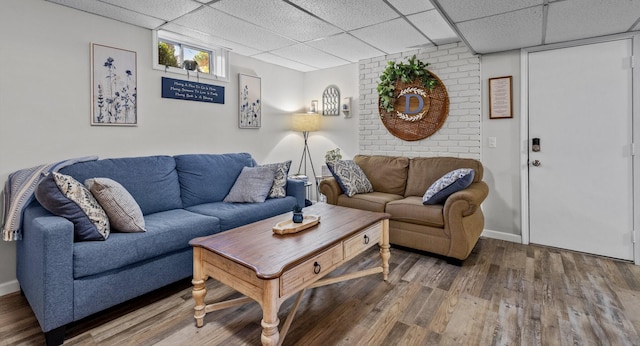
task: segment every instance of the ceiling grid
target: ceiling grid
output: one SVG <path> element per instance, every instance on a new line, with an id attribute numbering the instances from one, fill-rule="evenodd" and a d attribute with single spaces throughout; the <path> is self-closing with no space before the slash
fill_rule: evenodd
<path id="1" fill-rule="evenodd" d="M 362 0 L 92 0 L 43 0 L 145 28 L 168 30 L 213 45 L 227 48 L 236 53 L 302 71 L 310 71 L 343 65 L 369 58 L 462 41 L 475 54 L 485 54 L 541 45 L 640 30 L 640 0 Z"/>

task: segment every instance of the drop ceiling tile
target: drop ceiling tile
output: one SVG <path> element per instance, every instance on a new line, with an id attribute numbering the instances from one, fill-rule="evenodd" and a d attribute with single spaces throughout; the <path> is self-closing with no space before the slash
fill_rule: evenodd
<path id="1" fill-rule="evenodd" d="M 318 40 L 311 41 L 306 44 L 320 50 L 352 62 L 357 62 L 360 60 L 384 55 L 384 52 L 381 51 L 346 33 L 337 35 Z"/>
<path id="2" fill-rule="evenodd" d="M 209 33 L 214 36 L 218 37 L 222 37 L 231 42 L 236 42 L 260 51 L 267 51 L 284 47 L 290 45 L 295 44 L 296 42 L 276 34 L 270 32 L 250 23 L 241 20 L 210 7 L 204 6 L 198 10 L 188 14 L 174 21 L 176 24 L 199 31 Z"/>
<path id="3" fill-rule="evenodd" d="M 169 23 L 161 27 L 161 29 L 180 34 L 189 38 L 192 38 L 203 43 L 226 48 L 238 54 L 249 56 L 261 53 L 261 51 L 248 47 L 238 43 L 229 41 L 225 39 L 211 35 L 176 24 L 172 23 Z"/>
<path id="4" fill-rule="evenodd" d="M 132 11 L 123 9 L 113 5 L 97 1 L 75 0 L 48 0 L 48 1 L 59 4 L 104 17 L 127 23 L 145 28 L 152 29 L 156 28 L 164 23 L 164 20 L 158 19 Z"/>
<path id="5" fill-rule="evenodd" d="M 438 44 L 461 41 L 453 30 L 440 14 L 435 10 L 431 10 L 408 16 L 407 17 L 412 23 L 433 41 Z"/>
<path id="6" fill-rule="evenodd" d="M 410 50 L 417 46 L 429 44 L 430 42 L 403 19 L 399 18 L 394 20 L 364 28 L 352 31 L 351 34 L 360 39 L 368 43 L 389 54 Z"/>
<path id="7" fill-rule="evenodd" d="M 340 29 L 317 18 L 281 0 L 263 0 L 259 1 L 251 0 L 222 0 L 211 5 L 211 6 L 224 12 L 252 23 L 285 36 L 302 42 L 342 32 Z"/>
<path id="8" fill-rule="evenodd" d="M 271 52 L 272 54 L 291 60 L 321 69 L 348 64 L 351 62 L 334 56 L 311 47 L 304 44 L 296 44 L 296 45 L 285 47 Z"/>
<path id="9" fill-rule="evenodd" d="M 475 0 L 433 0 L 440 4 L 442 9 L 446 12 L 453 21 L 457 23 L 463 21 L 501 14 L 537 5 L 542 5 L 543 0 L 485 0 L 481 1 Z"/>
<path id="10" fill-rule="evenodd" d="M 624 32 L 633 26 L 640 14 L 640 1 L 618 0 L 568 0 L 560 2 L 555 2 L 549 5 L 546 38 L 546 43 L 560 42 Z"/>
<path id="11" fill-rule="evenodd" d="M 533 7 L 505 14 L 464 22 L 457 25 L 463 36 L 465 37 L 472 49 L 479 53 L 486 53 L 502 51 L 538 45 L 542 43 L 542 7 Z"/>
<path id="12" fill-rule="evenodd" d="M 346 31 L 364 27 L 390 20 L 398 17 L 398 14 L 381 0 L 351 0 L 347 1 L 343 0 L 291 0 L 289 1 L 313 13 L 324 20 Z"/>
<path id="13" fill-rule="evenodd" d="M 172 20 L 189 12 L 203 5 L 189 0 L 101 0 L 104 2 L 143 14 L 151 16 L 168 21 Z"/>
<path id="14" fill-rule="evenodd" d="M 389 2 L 392 5 L 403 14 L 406 15 L 413 14 L 429 10 L 434 9 L 434 6 L 429 1 L 421 0 L 389 0 Z"/>
<path id="15" fill-rule="evenodd" d="M 252 57 L 269 63 L 270 63 L 286 67 L 303 72 L 307 72 L 317 70 L 317 68 L 306 65 L 284 58 L 274 55 L 270 53 L 261 53 Z"/>

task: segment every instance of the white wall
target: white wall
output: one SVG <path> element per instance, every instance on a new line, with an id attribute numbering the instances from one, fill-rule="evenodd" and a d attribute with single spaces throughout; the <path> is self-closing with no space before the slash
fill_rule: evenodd
<path id="1" fill-rule="evenodd" d="M 496 232 L 505 233 L 507 240 L 517 240 L 521 233 L 520 182 L 520 150 L 521 146 L 520 133 L 520 50 L 505 52 L 481 56 L 482 76 L 482 161 L 485 168 L 484 179 L 490 187 L 490 192 L 483 205 L 483 209 L 485 216 L 485 230 Z M 497 119 L 489 119 L 489 107 L 488 78 L 513 76 L 513 118 Z M 488 148 L 488 137 L 496 137 L 496 148 Z M 510 235 L 517 235 L 516 239 Z"/>
<path id="2" fill-rule="evenodd" d="M 360 90 L 377 84 L 377 76 L 363 77 L 361 73 L 362 62 L 331 69 L 302 73 L 231 53 L 231 81 L 227 83 L 210 82 L 226 88 L 224 105 L 160 98 L 163 72 L 151 69 L 151 31 L 39 0 L 8 1 L 0 14 L 0 34 L 4 35 L 0 56 L 0 182 L 4 182 L 10 173 L 19 169 L 72 157 L 96 154 L 102 158 L 156 154 L 250 152 L 260 163 L 293 160 L 291 172 L 297 171 L 303 144 L 302 135 L 289 130 L 291 114 L 308 109 L 311 100 L 321 101 L 322 91 L 330 84 L 338 85 L 342 97 L 352 96 L 352 116 L 322 116 L 322 130 L 310 134 L 309 143 L 316 171 L 319 175 L 325 152 L 338 146 L 346 159 L 370 149 L 362 147 L 360 129 L 368 126 L 366 122 L 380 121 L 361 107 Z M 487 229 L 519 235 L 519 172 L 517 151 L 519 127 L 517 98 L 519 81 L 517 52 L 482 56 L 482 76 L 480 81 L 479 58 L 471 56 L 460 43 L 443 47 L 374 59 L 379 62 L 419 53 L 419 58 L 434 64 L 435 71 L 442 80 L 447 73 L 468 73 L 466 91 L 453 97 L 452 104 L 465 104 L 464 108 L 453 107 L 447 123 L 464 116 L 468 133 L 445 134 L 453 141 L 469 140 L 474 142 L 467 152 L 456 154 L 482 158 L 491 192 L 484 206 Z M 136 51 L 138 66 L 138 127 L 90 127 L 90 42 Z M 261 129 L 239 129 L 237 125 L 238 73 L 261 76 L 263 105 Z M 514 75 L 514 120 L 488 120 L 487 106 L 480 107 L 479 92 L 482 83 L 482 104 L 486 103 L 486 79 L 500 75 Z M 0 241 L 0 295 L 18 290 L 15 278 L 15 243 Z M 430 155 L 418 147 L 401 153 L 409 156 Z M 487 149 L 485 140 L 489 136 L 497 137 L 498 148 Z M 446 67 L 466 65 L 468 70 L 450 71 Z M 447 86 L 451 96 L 463 86 Z M 185 76 L 168 74 L 165 76 L 181 79 Z M 387 134 L 392 142 L 404 142 Z M 423 146 L 428 140 L 415 142 Z"/>
<path id="3" fill-rule="evenodd" d="M 296 169 L 302 147 L 302 136 L 289 130 L 291 113 L 303 110 L 311 94 L 317 99 L 315 85 L 309 95 L 305 91 L 305 74 L 231 53 L 231 81 L 227 83 L 209 83 L 226 87 L 224 105 L 161 98 L 161 78 L 166 73 L 151 69 L 152 55 L 151 31 L 39 0 L 22 0 L 5 2 L 0 13 L 0 32 L 3 36 L 0 58 L 0 182 L 4 183 L 11 171 L 77 156 L 97 155 L 101 158 L 161 154 L 196 153 L 250 152 L 259 163 L 292 159 Z M 90 126 L 90 42 L 136 51 L 138 80 L 138 127 L 120 127 Z M 238 72 L 261 76 L 263 99 L 261 129 L 239 129 L 237 123 L 238 84 L 237 77 Z M 15 243 L 0 241 L 0 295 L 19 289 L 15 280 Z M 348 67 L 340 73 L 328 74 L 326 82 L 336 83 L 352 93 L 356 73 L 349 74 Z M 353 150 L 354 143 L 329 138 L 337 145 Z M 311 147 L 320 155 L 334 144 Z M 334 127 L 339 127 L 337 121 L 353 124 L 355 119 L 335 119 Z M 309 77 L 323 85 L 322 75 Z M 184 79 L 182 75 L 166 74 L 170 78 Z"/>
<path id="4" fill-rule="evenodd" d="M 342 111 L 339 116 L 322 116 L 321 123 L 321 131 L 310 133 L 308 142 L 316 174 L 321 175 L 321 168 L 325 161 L 324 155 L 328 151 L 339 147 L 344 159 L 351 158 L 358 153 L 358 120 L 359 116 L 358 93 L 358 64 L 354 64 L 305 73 L 305 87 L 304 100 L 308 108 L 312 100 L 318 100 L 320 113 L 322 113 L 322 93 L 327 86 L 334 85 L 339 88 L 341 100 L 345 97 L 352 97 L 350 117 L 346 117 Z M 298 161 L 302 151 L 302 147 L 298 147 Z M 308 166 L 307 172 L 310 177 L 312 174 Z M 298 166 L 294 166 L 292 170 L 297 170 Z"/>

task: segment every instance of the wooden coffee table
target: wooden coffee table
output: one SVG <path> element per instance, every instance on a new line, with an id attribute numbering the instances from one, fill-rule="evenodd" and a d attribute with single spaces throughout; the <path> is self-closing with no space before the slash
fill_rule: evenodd
<path id="1" fill-rule="evenodd" d="M 320 203 L 304 209 L 305 215 L 320 215 L 321 219 L 318 225 L 294 234 L 280 235 L 272 233 L 272 227 L 278 223 L 292 217 L 290 212 L 210 236 L 193 239 L 190 243 L 194 248 L 193 289 L 192 294 L 195 301 L 194 315 L 197 327 L 202 327 L 207 313 L 255 301 L 261 305 L 263 312 L 261 341 L 263 345 L 280 345 L 286 335 L 306 289 L 330 284 L 374 274 L 381 273 L 385 282 L 388 278 L 390 257 L 388 227 L 389 214 L 372 212 Z M 321 279 L 336 268 L 374 245 L 380 244 L 381 266 L 322 280 Z M 205 281 L 209 278 L 215 279 L 242 293 L 245 297 L 205 305 L 206 288 Z M 282 328 L 278 331 L 279 321 L 277 314 L 282 303 L 297 292 L 298 296 Z"/>

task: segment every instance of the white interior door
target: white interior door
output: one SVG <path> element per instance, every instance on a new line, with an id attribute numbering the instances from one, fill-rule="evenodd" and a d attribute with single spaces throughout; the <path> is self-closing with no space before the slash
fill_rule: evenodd
<path id="1" fill-rule="evenodd" d="M 633 180 L 631 147 L 632 139 L 632 70 L 631 65 L 632 39 L 614 41 L 529 53 L 529 101 L 529 216 L 530 242 L 628 260 L 634 259 L 632 238 L 633 220 Z M 532 151 L 532 138 L 540 138 L 540 152 Z"/>

